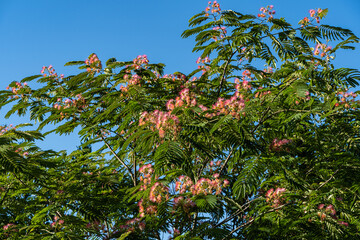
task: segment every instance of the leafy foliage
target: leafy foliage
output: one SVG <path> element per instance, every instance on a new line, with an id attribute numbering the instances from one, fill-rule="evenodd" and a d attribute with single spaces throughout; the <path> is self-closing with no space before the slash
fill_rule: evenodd
<path id="1" fill-rule="evenodd" d="M 283 18 L 275 18 L 271 6 L 262 9 L 258 16 L 242 14 L 232 10 L 222 11 L 217 3 L 213 1 L 206 10 L 190 18 L 190 28 L 183 33 L 183 37 L 196 36 L 194 51 L 199 52 L 198 69 L 187 75 L 182 73 L 164 74 L 164 64 L 150 64 L 146 55 L 140 55 L 132 61 L 119 61 L 112 57 L 104 66 L 95 53 L 84 61 L 73 61 L 66 64 L 79 66 L 80 73 L 72 76 L 59 76 L 51 66 L 42 68 L 42 75 L 35 75 L 9 84 L 9 89 L 0 91 L 0 107 L 12 105 L 7 117 L 14 114 L 25 115 L 39 122 L 38 131 L 23 131 L 5 126 L 0 129 L 1 198 L 0 219 L 0 237 L 6 239 L 132 239 L 162 239 L 168 232 L 172 239 L 358 239 L 360 230 L 359 216 L 360 172 L 359 103 L 356 92 L 349 92 L 348 88 L 357 86 L 360 80 L 360 73 L 357 69 L 337 68 L 332 64 L 339 49 L 352 49 L 359 40 L 350 30 L 317 23 L 326 16 L 327 10 L 311 10 L 311 17 L 299 22 L 300 27 L 294 27 Z M 44 151 L 35 146 L 34 141 L 44 139 L 49 132 L 60 134 L 78 134 L 82 144 L 72 153 Z M 28 82 L 36 80 L 41 86 L 35 90 Z M 43 135 L 39 132 L 46 128 L 51 130 Z M 328 47 L 333 40 L 336 47 Z"/>

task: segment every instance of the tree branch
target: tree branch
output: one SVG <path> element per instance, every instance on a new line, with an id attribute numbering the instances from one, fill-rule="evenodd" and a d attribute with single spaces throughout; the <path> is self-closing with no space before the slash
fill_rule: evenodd
<path id="1" fill-rule="evenodd" d="M 223 83 L 225 80 L 225 76 L 226 70 L 232 58 L 235 54 L 237 51 L 238 53 L 238 49 L 236 49 L 230 56 L 228 60 L 227 61 L 222 74 L 219 87 L 218 94 L 217 92 L 217 97 L 221 96 L 220 95 L 220 94 L 222 87 Z"/>
<path id="2" fill-rule="evenodd" d="M 321 184 L 316 190 L 318 190 L 330 181 L 334 176 L 340 169 L 337 169 L 330 177 L 330 178 Z"/>
<path id="3" fill-rule="evenodd" d="M 221 240 L 224 240 L 226 239 L 230 236 L 237 231 L 241 229 L 241 228 L 246 226 L 250 224 L 256 220 L 257 218 L 262 216 L 266 214 L 277 210 L 284 207 L 285 206 L 289 204 L 285 204 L 283 205 L 282 205 L 278 207 L 272 209 L 264 213 L 259 215 L 260 216 L 257 216 L 245 223 L 239 226 L 232 231 L 226 236 Z"/>
<path id="4" fill-rule="evenodd" d="M 232 215 L 225 219 L 221 222 L 214 226 L 215 227 L 217 227 L 229 221 L 235 217 L 242 213 L 245 213 L 245 210 L 249 208 L 251 203 L 256 200 L 262 197 L 255 198 L 251 200 L 246 202 L 245 204 L 241 205 L 240 205 L 237 203 L 232 199 L 225 197 L 227 196 L 222 196 L 227 200 L 230 201 L 236 205 L 239 209 L 235 211 Z"/>
<path id="5" fill-rule="evenodd" d="M 228 162 L 230 158 L 233 153 L 234 149 L 234 148 L 233 146 L 230 152 L 225 161 L 221 167 L 220 172 L 219 170 L 220 176 L 221 174 Z"/>
<path id="6" fill-rule="evenodd" d="M 103 141 L 106 145 L 108 148 L 119 162 L 124 166 L 129 173 L 134 184 L 135 187 L 136 185 L 136 179 L 132 172 L 132 170 L 127 166 L 123 160 L 119 158 L 115 152 L 111 147 L 106 141 L 104 137 L 101 135 L 100 135 Z"/>

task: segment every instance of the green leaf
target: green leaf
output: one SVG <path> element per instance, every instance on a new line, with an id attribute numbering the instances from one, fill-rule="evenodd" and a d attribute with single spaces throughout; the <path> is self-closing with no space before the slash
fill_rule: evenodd
<path id="1" fill-rule="evenodd" d="M 68 66 L 79 65 L 84 65 L 85 63 L 85 61 L 69 61 L 71 62 L 67 62 L 64 66 Z"/>
<path id="2" fill-rule="evenodd" d="M 129 231 L 127 232 L 122 234 L 118 239 L 119 240 L 123 240 L 127 238 L 125 237 L 127 237 L 133 232 Z"/>

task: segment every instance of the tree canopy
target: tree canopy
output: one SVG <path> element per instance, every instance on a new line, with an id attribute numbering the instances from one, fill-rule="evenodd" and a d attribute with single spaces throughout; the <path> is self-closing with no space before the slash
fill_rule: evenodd
<path id="1" fill-rule="evenodd" d="M 85 60 L 68 62 L 68 66 L 77 65 L 80 71 L 77 75 L 65 76 L 56 72 L 53 66 L 44 66 L 40 74 L 10 83 L 8 89 L 0 91 L 0 106 L 11 106 L 6 118 L 16 113 L 38 123 L 37 131 L 21 131 L 25 125 L 0 127 L 0 160 L 1 166 L 0 187 L 0 236 L 4 239 L 288 239 L 359 239 L 360 220 L 360 117 L 358 93 L 348 90 L 358 85 L 360 73 L 357 69 L 335 67 L 336 55 L 342 50 L 351 50 L 359 40 L 349 29 L 322 24 L 328 9 L 310 9 L 310 14 L 294 26 L 282 18 L 277 18 L 273 6 L 262 7 L 258 15 L 244 14 L 231 10 L 222 10 L 215 0 L 203 11 L 190 19 L 188 28 L 181 37 L 195 36 L 194 51 L 199 53 L 198 68 L 190 73 L 164 74 L 164 63 L 151 63 L 146 55 L 141 55 L 130 61 L 122 61 L 112 58 L 103 63 L 94 52 Z M 77 150 L 70 153 L 39 149 L 33 142 L 53 132 L 60 135 L 77 133 L 81 142 Z M 33 88 L 31 81 L 37 81 L 41 87 Z"/>

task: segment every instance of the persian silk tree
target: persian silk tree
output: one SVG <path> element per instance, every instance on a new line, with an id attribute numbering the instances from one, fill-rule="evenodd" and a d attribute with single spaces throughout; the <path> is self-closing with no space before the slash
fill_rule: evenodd
<path id="1" fill-rule="evenodd" d="M 71 76 L 58 75 L 52 66 L 44 66 L 40 74 L 11 83 L 7 89 L 0 92 L 0 106 L 12 105 L 6 116 L 14 114 L 25 115 L 38 122 L 38 132 L 45 128 L 58 134 L 78 134 L 82 144 L 77 151 L 70 153 L 41 152 L 28 141 L 43 137 L 35 132 L 28 133 L 11 130 L 5 133 L 19 137 L 29 136 L 22 142 L 15 142 L 16 138 L 0 137 L 2 170 L 0 235 L 9 239 L 96 239 L 359 239 L 360 150 L 359 134 L 360 122 L 358 93 L 348 90 L 358 85 L 360 74 L 359 70 L 334 67 L 335 56 L 341 50 L 352 49 L 359 40 L 350 30 L 322 24 L 328 9 L 314 9 L 295 26 L 281 18 L 277 18 L 273 6 L 261 8 L 259 15 L 249 15 L 230 10 L 222 10 L 215 0 L 205 10 L 190 19 L 190 29 L 183 33 L 183 37 L 195 36 L 198 68 L 190 73 L 163 74 L 164 65 L 151 63 L 146 55 L 140 55 L 131 61 L 119 61 L 113 57 L 103 64 L 96 54 L 91 54 L 86 60 L 70 62 L 65 65 L 79 65 L 79 74 Z M 30 82 L 36 80 L 41 85 L 33 89 Z M 17 144 L 23 144 L 22 150 L 16 152 Z"/>

